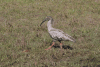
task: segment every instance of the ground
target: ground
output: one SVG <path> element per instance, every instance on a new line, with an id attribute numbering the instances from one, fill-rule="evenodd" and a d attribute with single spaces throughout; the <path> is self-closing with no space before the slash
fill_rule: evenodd
<path id="1" fill-rule="evenodd" d="M 78 1 L 72 0 L 59 0 L 61 1 L 55 0 L 0 0 L 0 67 L 100 67 L 100 1 L 98 0 L 76 0 Z M 54 20 L 53 27 L 61 30 L 70 35 L 76 39 L 76 43 L 75 43 L 68 41 L 63 41 L 63 48 L 62 50 L 59 48 L 60 46 L 59 42 L 55 42 L 57 43 L 50 49 L 52 50 L 44 50 L 49 47 L 52 43 L 52 40 L 49 35 L 47 29 L 47 25 L 46 27 L 47 22 L 45 22 L 40 28 L 40 24 L 42 21 L 47 16 L 52 16 Z"/>

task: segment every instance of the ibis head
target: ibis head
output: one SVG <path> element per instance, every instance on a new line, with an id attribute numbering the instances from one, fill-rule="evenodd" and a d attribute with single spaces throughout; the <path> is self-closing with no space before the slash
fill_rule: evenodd
<path id="1" fill-rule="evenodd" d="M 42 23 L 44 23 L 45 21 L 49 21 L 49 20 L 53 21 L 53 18 L 51 16 L 47 16 L 42 22 L 40 25 L 41 27 Z"/>

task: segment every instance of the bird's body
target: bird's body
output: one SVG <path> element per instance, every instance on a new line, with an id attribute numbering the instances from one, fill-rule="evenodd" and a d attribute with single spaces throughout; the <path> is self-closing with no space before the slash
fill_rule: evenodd
<path id="1" fill-rule="evenodd" d="M 55 41 L 59 41 L 62 49 L 62 45 L 61 41 L 71 41 L 75 42 L 75 39 L 69 35 L 65 33 L 61 30 L 53 28 L 52 26 L 53 18 L 49 16 L 41 23 L 41 24 L 47 20 L 48 20 L 47 27 L 48 27 L 48 31 L 50 36 L 53 40 L 53 44 L 47 49 L 46 50 L 50 49 L 55 43 Z M 41 25 L 40 24 L 40 26 L 41 26 Z"/>

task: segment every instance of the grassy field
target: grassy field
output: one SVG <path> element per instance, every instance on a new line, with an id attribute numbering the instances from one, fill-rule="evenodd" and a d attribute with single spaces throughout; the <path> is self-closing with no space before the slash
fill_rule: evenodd
<path id="1" fill-rule="evenodd" d="M 52 0 L 0 0 L 0 67 L 100 67 L 100 1 L 98 0 Z M 53 27 L 64 31 L 66 33 L 72 36 L 76 39 L 76 43 L 65 41 L 61 42 L 63 43 L 63 50 L 62 52 L 59 46 L 59 42 L 56 42 L 55 46 L 53 46 L 51 50 L 44 50 L 47 48 L 51 45 L 52 41 L 47 31 L 46 21 L 40 28 L 40 24 L 42 21 L 46 16 L 52 16 L 54 20 L 54 22 Z M 28 52 L 24 52 L 27 50 L 28 50 Z"/>

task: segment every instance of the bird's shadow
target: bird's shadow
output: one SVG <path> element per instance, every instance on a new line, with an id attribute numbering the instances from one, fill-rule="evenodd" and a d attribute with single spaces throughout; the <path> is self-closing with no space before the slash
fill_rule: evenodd
<path id="1" fill-rule="evenodd" d="M 62 48 L 64 49 L 68 49 L 73 50 L 73 48 L 71 46 L 67 45 L 63 45 Z M 60 48 L 60 45 L 56 44 L 52 47 L 56 48 Z"/>

